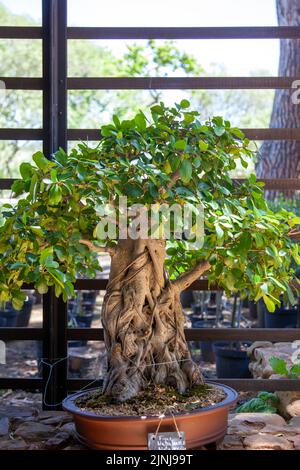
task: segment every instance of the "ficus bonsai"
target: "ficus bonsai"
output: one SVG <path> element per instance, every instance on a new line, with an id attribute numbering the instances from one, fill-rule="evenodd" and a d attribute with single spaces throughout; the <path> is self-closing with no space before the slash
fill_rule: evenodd
<path id="1" fill-rule="evenodd" d="M 169 109 L 162 103 L 151 108 L 151 119 L 140 112 L 131 120 L 121 121 L 114 115 L 112 124 L 102 126 L 100 143 L 94 148 L 82 143 L 67 154 L 61 148 L 48 160 L 40 151 L 33 155 L 33 163 L 22 163 L 20 167 L 21 179 L 13 183 L 12 190 L 18 201 L 15 205 L 4 204 L 2 212 L 4 221 L 0 230 L 0 301 L 13 301 L 14 308 L 21 308 L 25 297 L 21 291 L 23 283 L 31 283 L 42 295 L 53 285 L 57 296 L 62 295 L 65 300 L 74 295 L 73 285 L 77 276 L 94 277 L 101 268 L 101 251 L 111 255 L 111 269 L 102 311 L 102 320 L 108 357 L 108 371 L 103 391 L 121 402 L 135 395 L 150 382 L 172 384 L 181 392 L 202 381 L 201 371 L 191 358 L 185 338 L 180 293 L 205 273 L 210 282 L 216 282 L 228 295 L 237 291 L 255 301 L 263 298 L 269 310 L 274 310 L 282 293 L 294 301 L 290 284 L 293 277 L 292 260 L 299 264 L 298 246 L 288 236 L 300 219 L 286 209 L 276 213 L 269 209 L 263 195 L 263 184 L 256 181 L 255 174 L 239 184 L 231 178 L 231 173 L 239 163 L 246 167 L 249 159 L 256 158 L 242 132 L 220 117 L 215 117 L 204 123 L 200 122 L 198 112 L 189 110 L 189 103 L 185 100 Z M 129 206 L 139 202 L 148 210 L 153 203 L 202 204 L 204 211 L 204 244 L 197 250 L 191 249 L 188 240 L 172 238 L 166 241 L 163 232 L 156 238 L 147 237 L 135 239 L 131 237 L 104 240 L 99 225 L 104 204 L 109 203 L 117 209 L 121 197 L 126 196 Z"/>

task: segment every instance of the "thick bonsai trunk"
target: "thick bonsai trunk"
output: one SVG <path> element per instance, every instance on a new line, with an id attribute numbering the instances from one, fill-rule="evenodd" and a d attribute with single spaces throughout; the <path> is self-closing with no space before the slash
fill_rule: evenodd
<path id="1" fill-rule="evenodd" d="M 111 272 L 102 312 L 102 319 L 108 356 L 108 372 L 104 386 L 104 392 L 119 401 L 124 401 L 134 396 L 150 382 L 172 384 L 182 393 L 193 384 L 202 382 L 201 370 L 192 362 L 184 334 L 184 322 L 180 300 L 180 291 L 184 289 L 205 270 L 198 268 L 171 284 L 167 278 L 164 270 L 165 244 L 162 240 L 120 240 L 112 257 Z M 208 263 L 204 263 L 207 270 Z"/>

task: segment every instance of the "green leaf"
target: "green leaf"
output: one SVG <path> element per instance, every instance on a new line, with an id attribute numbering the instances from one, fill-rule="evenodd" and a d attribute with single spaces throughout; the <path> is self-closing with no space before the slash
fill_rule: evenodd
<path id="1" fill-rule="evenodd" d="M 43 265 L 47 257 L 53 255 L 53 248 L 51 245 L 50 247 L 44 248 L 41 252 L 39 260 L 40 264 Z"/>
<path id="2" fill-rule="evenodd" d="M 252 238 L 249 232 L 244 232 L 239 239 L 237 244 L 236 247 L 236 251 L 243 251 L 243 252 L 247 251 L 251 248 L 252 244 Z"/>
<path id="3" fill-rule="evenodd" d="M 198 143 L 199 148 L 201 151 L 205 151 L 207 150 L 209 146 L 208 143 L 202 140 L 199 140 Z"/>
<path id="4" fill-rule="evenodd" d="M 290 369 L 290 373 L 291 373 L 296 376 L 299 376 L 300 374 L 300 365 L 298 364 L 294 364 Z"/>
<path id="5" fill-rule="evenodd" d="M 274 312 L 276 307 L 275 303 L 273 302 L 267 294 L 263 294 L 263 299 L 267 308 L 269 312 Z"/>
<path id="6" fill-rule="evenodd" d="M 180 176 L 182 180 L 184 183 L 188 183 L 190 180 L 192 176 L 192 171 L 193 171 L 191 162 L 189 160 L 185 159 L 186 160 L 183 160 L 180 166 Z"/>
<path id="7" fill-rule="evenodd" d="M 220 225 L 216 223 L 215 226 L 217 238 L 219 241 L 223 238 L 224 234 L 224 230 L 220 227 Z"/>
<path id="8" fill-rule="evenodd" d="M 38 151 L 32 157 L 38 168 L 45 172 L 49 167 L 51 163 L 43 154 L 42 152 Z"/>
<path id="9" fill-rule="evenodd" d="M 62 191 L 61 187 L 57 184 L 55 184 L 50 188 L 49 195 L 49 203 L 52 205 L 57 205 L 62 199 Z"/>
<path id="10" fill-rule="evenodd" d="M 223 135 L 225 131 L 225 127 L 221 126 L 218 127 L 218 126 L 214 128 L 214 131 L 217 136 L 221 136 Z"/>
<path id="11" fill-rule="evenodd" d="M 145 117 L 141 114 L 137 114 L 135 117 L 135 122 L 137 126 L 140 131 L 144 131 L 146 129 L 147 125 Z"/>
<path id="12" fill-rule="evenodd" d="M 180 150 L 184 151 L 186 148 L 187 144 L 185 140 L 181 139 L 175 142 L 174 147 L 176 150 Z"/>
<path id="13" fill-rule="evenodd" d="M 43 280 L 41 280 L 36 284 L 36 288 L 41 295 L 46 294 L 48 291 L 48 286 L 45 280 L 41 279 Z"/>
<path id="14" fill-rule="evenodd" d="M 278 374 L 285 376 L 289 376 L 289 372 L 287 368 L 286 362 L 284 359 L 273 356 L 269 359 L 269 363 L 274 371 L 275 372 Z"/>
<path id="15" fill-rule="evenodd" d="M 31 178 L 33 171 L 32 167 L 30 163 L 22 162 L 19 168 L 19 170 L 21 175 L 24 180 Z"/>
<path id="16" fill-rule="evenodd" d="M 190 106 L 190 102 L 188 100 L 184 99 L 180 102 L 180 107 L 184 109 L 189 108 Z"/>

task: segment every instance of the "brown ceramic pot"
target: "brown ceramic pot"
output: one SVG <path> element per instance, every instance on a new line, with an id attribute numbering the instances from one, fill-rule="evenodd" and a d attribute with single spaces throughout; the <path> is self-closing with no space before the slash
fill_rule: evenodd
<path id="1" fill-rule="evenodd" d="M 77 399 L 85 394 L 99 389 L 94 389 L 89 391 L 79 392 L 74 394 L 66 398 L 63 403 L 63 408 L 72 414 L 75 422 L 77 439 L 83 444 L 92 449 L 113 450 L 147 450 L 148 433 L 155 433 L 161 419 L 154 417 L 118 416 L 97 415 L 91 412 L 81 411 L 74 403 Z M 213 385 L 219 387 L 225 392 L 226 396 L 224 400 L 215 405 L 175 416 L 177 425 L 180 431 L 185 432 L 187 449 L 194 449 L 206 444 L 218 441 L 223 438 L 226 432 L 229 407 L 237 400 L 237 393 L 229 387 L 221 384 L 212 383 Z M 161 432 L 175 432 L 173 417 L 165 417 L 162 420 L 159 430 Z"/>

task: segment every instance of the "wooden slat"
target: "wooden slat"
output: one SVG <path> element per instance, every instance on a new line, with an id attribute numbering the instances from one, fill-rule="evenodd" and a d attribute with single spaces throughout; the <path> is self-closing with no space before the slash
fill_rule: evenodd
<path id="1" fill-rule="evenodd" d="M 36 390 L 41 389 L 42 385 L 42 379 L 40 378 L 0 378 L 0 389 L 20 389 L 25 390 L 27 389 L 32 390 Z"/>
<path id="2" fill-rule="evenodd" d="M 30 328 L 17 327 L 13 328 L 9 327 L 0 328 L 0 340 L 8 341 L 17 340 L 38 340 L 42 341 L 43 340 L 45 336 L 44 332 L 42 328 L 34 328 L 28 327 Z"/>
<path id="3" fill-rule="evenodd" d="M 32 141 L 43 140 L 44 134 L 44 133 L 43 129 L 36 129 L 16 128 L 1 128 L 0 131 L 0 140 L 28 140 Z"/>
<path id="4" fill-rule="evenodd" d="M 10 90 L 42 90 L 44 82 L 42 78 L 38 78 L 18 77 L 0 77 L 0 81 L 4 82 L 5 84 L 5 89 Z"/>
<path id="5" fill-rule="evenodd" d="M 193 328 L 189 329 L 185 329 L 185 334 L 187 341 L 218 341 L 222 340 L 237 341 L 288 341 L 300 340 L 300 329 L 279 329 L 233 328 Z M 68 340 L 84 340 L 103 341 L 104 337 L 103 330 L 102 328 L 67 328 L 67 336 Z"/>
<path id="6" fill-rule="evenodd" d="M 43 31 L 42 27 L 20 26 L 0 26 L 0 39 L 42 39 L 43 37 Z"/>
<path id="7" fill-rule="evenodd" d="M 84 27 L 68 27 L 68 38 L 71 39 L 251 39 L 300 38 L 300 32 L 299 27 L 293 26 L 287 27 L 176 27 Z"/>
<path id="8" fill-rule="evenodd" d="M 247 138 L 251 140 L 300 140 L 300 128 L 263 128 L 259 129 L 253 128 L 246 129 L 241 129 L 244 133 Z M 68 140 L 72 141 L 81 140 L 85 141 L 90 140 L 96 141 L 101 140 L 100 129 L 80 129 L 68 129 Z"/>
<path id="9" fill-rule="evenodd" d="M 121 89 L 141 89 L 145 90 L 154 89 L 246 89 L 291 89 L 293 81 L 300 79 L 300 77 L 96 77 L 91 77 L 79 78 L 73 77 L 68 79 L 68 89 L 73 90 L 82 90 L 86 89 L 91 90 L 102 89 L 106 90 Z"/>

